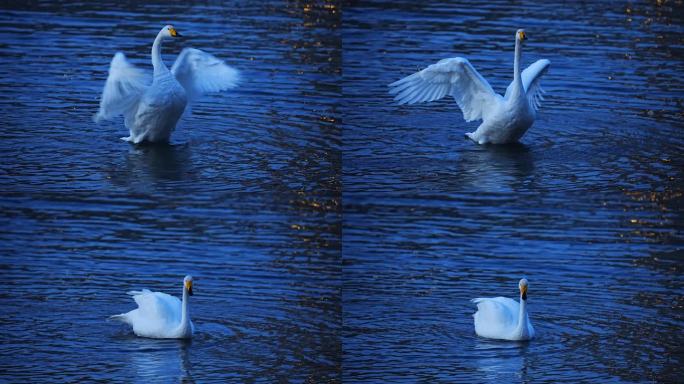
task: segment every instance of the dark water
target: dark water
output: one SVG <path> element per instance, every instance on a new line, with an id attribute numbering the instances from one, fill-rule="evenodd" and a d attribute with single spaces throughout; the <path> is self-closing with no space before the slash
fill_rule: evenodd
<path id="1" fill-rule="evenodd" d="M 340 159 L 337 103 L 340 93 L 340 61 L 339 12 L 333 8 L 278 2 L 222 4 L 163 1 L 142 5 L 117 2 L 61 5 L 47 3 L 3 9 L 0 18 L 0 107 L 2 164 L 0 168 L 0 268 L 3 284 L 0 317 L 0 382 L 228 382 L 326 381 L 339 379 L 341 366 Z M 194 107 L 192 116 L 182 121 L 168 146 L 134 147 L 118 139 L 127 135 L 122 120 L 97 126 L 92 121 L 111 58 L 120 49 L 138 66 L 151 71 L 149 51 L 158 30 L 172 22 L 186 38 L 163 46 L 167 66 L 185 45 L 206 50 L 242 70 L 245 80 L 239 89 L 210 97 Z M 196 277 L 190 312 L 198 331 L 191 343 L 138 339 L 125 326 L 105 321 L 107 316 L 136 308 L 126 291 L 144 287 L 180 296 L 184 274 Z"/>
<path id="2" fill-rule="evenodd" d="M 315 3 L 293 2 L 167 2 L 128 2 L 3 4 L 0 19 L 0 197 L 0 382 L 489 382 L 673 382 L 682 377 L 684 309 L 684 159 L 684 80 L 684 22 L 681 2 L 587 3 L 487 2 L 483 5 L 429 2 Z M 96 126 L 91 121 L 112 55 L 121 50 L 138 66 L 150 71 L 149 50 L 157 31 L 172 22 L 186 38 L 163 46 L 167 65 L 185 45 L 206 50 L 241 70 L 246 80 L 239 89 L 206 98 L 182 121 L 169 145 L 132 146 L 118 139 L 127 134 L 121 120 Z M 525 27 L 529 40 L 523 51 L 524 65 L 545 57 L 553 63 L 541 82 L 548 93 L 536 123 L 517 146 L 477 146 L 462 137 L 477 124 L 464 122 L 453 101 L 399 107 L 389 97 L 386 85 L 444 57 L 465 56 L 500 93 L 511 82 L 514 30 Z M 196 277 L 191 309 L 197 333 L 191 342 L 143 339 L 105 317 L 136 307 L 125 291 L 144 287 L 179 295 L 184 274 Z M 517 295 L 517 280 L 524 275 L 530 280 L 529 311 L 539 337 L 530 343 L 488 341 L 474 336 L 471 297 Z"/>
<path id="3" fill-rule="evenodd" d="M 655 2 L 626 4 L 622 2 L 487 2 L 478 6 L 444 2 L 391 1 L 345 8 L 343 22 L 343 280 L 343 382 L 405 381 L 410 382 L 672 382 L 682 379 L 684 308 L 683 170 L 684 22 L 681 2 L 658 7 Z M 553 63 L 541 83 L 548 93 L 537 120 L 518 146 L 482 148 L 465 139 L 463 133 L 475 130 L 477 123 L 465 123 L 453 100 L 409 106 L 392 105 L 386 85 L 443 58 L 465 56 L 500 94 L 512 80 L 515 29 L 525 28 L 529 39 L 523 50 L 524 65 L 544 57 Z M 474 336 L 471 297 L 494 296 L 517 297 L 517 281 L 524 275 L 530 280 L 529 310 L 539 338 L 529 343 L 492 342 Z"/>

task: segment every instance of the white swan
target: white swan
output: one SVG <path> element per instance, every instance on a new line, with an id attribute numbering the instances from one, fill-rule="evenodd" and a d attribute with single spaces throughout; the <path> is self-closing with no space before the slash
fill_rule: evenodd
<path id="1" fill-rule="evenodd" d="M 504 98 L 495 93 L 488 82 L 477 72 L 467 59 L 459 57 L 444 59 L 416 73 L 390 84 L 390 92 L 400 104 L 410 104 L 437 100 L 449 95 L 453 97 L 462 111 L 465 121 L 483 120 L 475 132 L 466 133 L 467 137 L 479 144 L 504 144 L 518 141 L 533 123 L 536 116 L 536 111 L 540 106 L 543 91 L 540 86 L 540 78 L 548 69 L 551 61 L 544 59 L 539 60 L 520 73 L 521 44 L 526 38 L 525 30 L 519 29 L 516 33 L 514 68 L 514 81 L 508 86 Z"/>
<path id="2" fill-rule="evenodd" d="M 142 337 L 157 338 L 191 338 L 194 332 L 194 327 L 189 314 L 189 296 L 193 294 L 193 279 L 189 275 L 184 278 L 182 302 L 176 297 L 160 292 L 153 292 L 146 289 L 139 291 L 131 291 L 127 293 L 133 296 L 138 308 L 123 314 L 114 315 L 109 318 L 131 325 L 135 334 Z"/>
<path id="3" fill-rule="evenodd" d="M 154 69 L 151 85 L 148 76 L 128 62 L 122 52 L 116 53 L 112 61 L 102 95 L 99 110 L 95 117 L 95 122 L 124 115 L 125 126 L 130 130 L 130 136 L 121 139 L 138 144 L 143 141 L 156 142 L 168 141 L 188 102 L 193 102 L 204 93 L 220 91 L 236 87 L 239 79 L 239 72 L 212 55 L 197 49 L 189 48 L 183 49 L 170 71 L 163 62 L 161 54 L 161 44 L 164 39 L 181 36 L 172 25 L 166 25 L 158 34 L 152 46 L 152 62 Z"/>
<path id="4" fill-rule="evenodd" d="M 476 334 L 482 337 L 495 339 L 514 340 L 528 340 L 533 338 L 535 334 L 534 329 L 529 319 L 526 307 L 528 281 L 524 278 L 519 281 L 520 297 L 520 304 L 512 299 L 504 297 L 486 298 L 476 298 L 471 301 L 477 304 L 478 310 L 473 316 Z"/>

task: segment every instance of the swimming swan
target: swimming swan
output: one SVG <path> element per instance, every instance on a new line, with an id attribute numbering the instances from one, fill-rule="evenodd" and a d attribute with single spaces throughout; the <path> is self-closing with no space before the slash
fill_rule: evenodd
<path id="1" fill-rule="evenodd" d="M 147 75 L 127 61 L 123 53 L 117 51 L 110 65 L 109 74 L 102 93 L 99 110 L 94 119 L 97 123 L 104 119 L 110 119 L 120 115 L 124 116 L 125 126 L 130 130 L 130 136 L 121 139 L 137 144 L 143 141 L 156 142 L 166 142 L 175 128 L 186 107 L 187 103 L 196 101 L 202 94 L 230 89 L 236 87 L 239 79 L 239 72 L 219 59 L 201 50 L 190 48 L 183 49 L 170 70 L 162 61 L 161 44 L 163 40 L 181 36 L 173 26 L 168 25 L 160 30 L 152 46 L 152 62 L 154 69 L 151 85 Z"/>
<path id="2" fill-rule="evenodd" d="M 410 104 L 438 100 L 448 95 L 452 96 L 462 111 L 465 121 L 483 120 L 475 132 L 466 133 L 467 137 L 479 144 L 504 144 L 518 141 L 533 123 L 542 100 L 543 91 L 540 85 L 540 78 L 547 70 L 550 64 L 549 60 L 541 59 L 531 65 L 521 73 L 520 67 L 522 43 L 527 37 L 524 30 L 519 29 L 516 33 L 513 82 L 508 86 L 504 98 L 495 93 L 488 82 L 477 72 L 467 59 L 460 57 L 445 59 L 389 85 L 391 93 L 400 104 Z"/>
<path id="3" fill-rule="evenodd" d="M 189 275 L 184 278 L 182 302 L 176 297 L 160 292 L 153 292 L 146 289 L 128 292 L 133 298 L 139 307 L 124 314 L 114 315 L 108 319 L 116 320 L 131 325 L 135 334 L 142 337 L 157 338 L 191 338 L 194 332 L 194 327 L 189 314 L 189 296 L 193 294 L 193 279 Z"/>
<path id="4" fill-rule="evenodd" d="M 532 339 L 536 333 L 529 319 L 526 307 L 528 281 L 524 278 L 519 281 L 520 297 L 520 304 L 512 299 L 504 297 L 486 298 L 476 298 L 471 301 L 477 304 L 478 311 L 473 315 L 474 319 L 475 331 L 478 336 L 487 338 L 519 341 Z"/>

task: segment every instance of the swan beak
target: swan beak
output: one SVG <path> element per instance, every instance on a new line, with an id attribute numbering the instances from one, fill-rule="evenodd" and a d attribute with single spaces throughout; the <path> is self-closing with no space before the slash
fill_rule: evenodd
<path id="1" fill-rule="evenodd" d="M 521 288 L 520 286 L 521 296 L 522 300 L 526 300 L 527 298 L 527 286 L 522 286 Z"/>
<path id="2" fill-rule="evenodd" d="M 188 281 L 185 283 L 185 287 L 188 292 L 189 295 L 193 295 L 193 288 L 192 281 Z"/>
<path id="3" fill-rule="evenodd" d="M 179 34 L 175 28 L 169 28 L 169 32 L 172 37 L 182 37 L 182 35 L 180 33 Z"/>

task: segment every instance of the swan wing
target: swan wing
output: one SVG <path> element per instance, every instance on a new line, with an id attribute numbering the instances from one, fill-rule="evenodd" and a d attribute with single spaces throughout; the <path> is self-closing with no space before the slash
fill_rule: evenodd
<path id="1" fill-rule="evenodd" d="M 145 323 L 149 328 L 163 328 L 176 325 L 180 323 L 181 315 L 181 301 L 176 297 L 160 292 L 154 292 L 146 290 L 130 292 L 138 306 L 136 316 L 137 320 L 134 326 L 139 326 L 141 322 Z"/>
<path id="2" fill-rule="evenodd" d="M 550 61 L 546 59 L 540 59 L 524 70 L 522 74 L 522 81 L 525 88 L 529 103 L 537 110 L 538 110 L 541 105 L 541 101 L 543 101 L 543 94 L 545 93 L 540 84 L 541 78 L 547 71 L 550 64 Z"/>
<path id="3" fill-rule="evenodd" d="M 109 119 L 121 115 L 125 116 L 127 127 L 135 114 L 136 109 L 142 95 L 147 88 L 149 83 L 149 77 L 139 69 L 130 64 L 123 53 L 117 52 L 111 62 L 109 70 L 109 74 L 104 87 L 100 102 L 99 110 L 94 119 L 97 123 L 104 119 Z"/>
<path id="4" fill-rule="evenodd" d="M 540 59 L 526 68 L 521 74 L 521 78 L 529 103 L 535 110 L 539 109 L 543 100 L 544 100 L 543 95 L 545 93 L 540 84 L 541 78 L 547 71 L 550 65 L 550 61 L 546 59 Z M 507 87 L 506 96 L 512 90 L 513 82 Z"/>
<path id="5" fill-rule="evenodd" d="M 420 71 L 406 77 L 389 85 L 391 93 L 400 104 L 410 104 L 437 100 L 449 95 L 453 97 L 462 111 L 466 122 L 481 119 L 497 103 L 500 98 L 493 90 L 490 85 L 465 58 L 456 57 L 442 60 Z"/>
<path id="6" fill-rule="evenodd" d="M 477 305 L 478 311 L 473 315 L 474 319 L 476 333 L 482 337 L 493 338 L 505 338 L 516 325 L 519 308 L 519 303 L 512 299 L 504 297 L 497 297 L 493 298 L 476 298 L 471 301 Z"/>
<path id="7" fill-rule="evenodd" d="M 183 86 L 190 101 L 195 100 L 205 94 L 211 92 L 218 92 L 236 87 L 240 78 L 239 71 L 236 69 L 227 65 L 221 60 L 210 54 L 194 48 L 185 48 L 178 57 L 172 67 L 171 71 L 182 86 Z"/>

